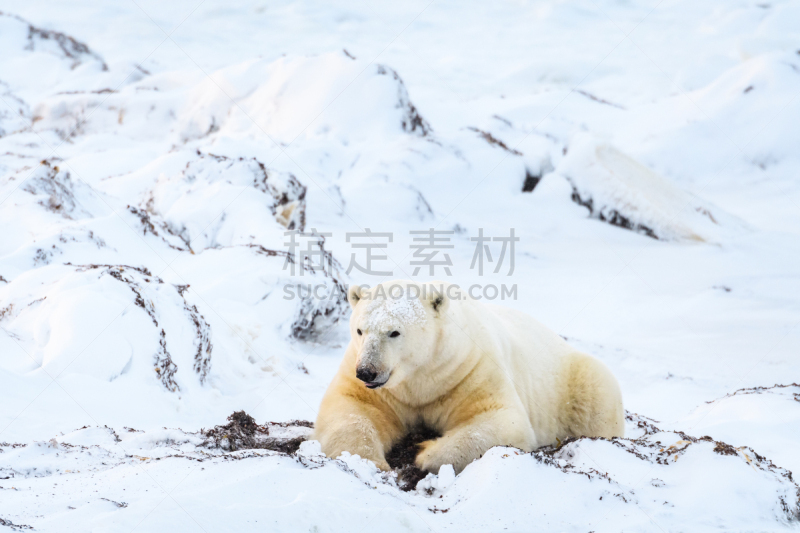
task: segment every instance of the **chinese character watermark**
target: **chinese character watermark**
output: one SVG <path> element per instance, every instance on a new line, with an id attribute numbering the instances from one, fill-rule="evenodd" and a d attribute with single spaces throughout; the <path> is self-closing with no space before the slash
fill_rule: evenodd
<path id="1" fill-rule="evenodd" d="M 333 233 L 319 233 L 313 227 L 310 234 L 302 233 L 297 230 L 290 230 L 283 233 L 290 239 L 283 244 L 288 248 L 283 270 L 289 270 L 291 276 L 303 276 L 305 271 L 330 271 L 333 259 L 331 254 L 324 250 L 325 237 L 331 237 Z M 300 249 L 302 244 L 298 242 L 298 237 L 306 239 L 306 249 Z"/>
<path id="2" fill-rule="evenodd" d="M 393 242 L 393 234 L 390 232 L 374 233 L 367 227 L 363 233 L 346 233 L 346 242 L 350 243 L 352 239 L 356 238 L 361 239 L 368 239 L 368 242 L 353 242 L 351 246 L 353 248 L 366 250 L 366 266 L 360 265 L 356 260 L 356 252 L 351 253 L 351 260 L 346 272 L 349 275 L 354 268 L 369 275 L 386 276 L 393 276 L 393 271 L 376 271 L 372 270 L 372 261 L 377 260 L 386 260 L 388 255 L 373 255 L 373 249 L 386 249 L 389 242 Z M 388 242 L 376 242 L 375 239 L 388 239 Z"/>
<path id="3" fill-rule="evenodd" d="M 413 257 L 420 259 L 416 261 L 410 261 L 410 266 L 416 266 L 412 275 L 416 276 L 424 265 L 430 269 L 428 275 L 435 276 L 435 267 L 439 266 L 443 267 L 445 272 L 448 276 L 452 275 L 449 267 L 453 266 L 452 260 L 448 254 L 442 252 L 442 257 L 438 259 L 435 258 L 441 250 L 454 248 L 455 246 L 451 244 L 442 244 L 450 241 L 450 237 L 437 237 L 437 235 L 452 235 L 455 231 L 437 230 L 431 228 L 426 231 L 410 231 L 410 235 L 424 235 L 424 237 L 417 237 L 413 238 L 413 242 L 422 242 L 427 244 L 413 244 L 409 247 L 415 250 Z"/>
<path id="4" fill-rule="evenodd" d="M 305 272 L 332 271 L 333 262 L 340 268 L 330 252 L 324 246 L 326 237 L 332 237 L 332 233 L 320 233 L 313 227 L 310 233 L 302 233 L 296 230 L 291 230 L 284 233 L 287 238 L 284 268 L 293 276 L 303 276 Z M 437 274 L 436 266 L 448 276 L 452 276 L 453 261 L 448 252 L 456 247 L 450 240 L 455 231 L 430 229 L 421 231 L 409 231 L 413 242 L 408 246 L 414 252 L 409 264 L 414 267 L 412 276 L 425 275 L 433 277 Z M 375 232 L 367 227 L 363 232 L 346 232 L 346 241 L 353 250 L 346 271 L 348 275 L 355 271 L 374 276 L 390 277 L 394 275 L 394 271 L 379 268 L 378 262 L 394 261 L 388 255 L 389 243 L 394 243 L 394 234 L 390 232 Z M 520 240 L 512 227 L 508 236 L 486 236 L 483 228 L 479 228 L 477 236 L 469 238 L 475 245 L 469 270 L 477 270 L 478 277 L 484 275 L 484 266 L 494 265 L 493 273 L 497 275 L 506 264 L 508 277 L 514 274 L 515 268 L 515 246 Z"/>
<path id="5" fill-rule="evenodd" d="M 495 274 L 499 272 L 507 252 L 509 252 L 509 270 L 507 274 L 509 277 L 513 274 L 515 267 L 515 242 L 519 242 L 520 238 L 515 236 L 515 230 L 511 228 L 509 237 L 494 237 L 492 238 L 483 236 L 483 228 L 479 228 L 477 237 L 472 237 L 470 240 L 477 243 L 470 268 L 474 269 L 477 263 L 479 276 L 483 275 L 484 254 L 487 261 L 491 263 L 493 260 L 488 243 L 493 241 L 496 242 L 502 242 L 502 246 L 498 260 L 494 272 Z"/>

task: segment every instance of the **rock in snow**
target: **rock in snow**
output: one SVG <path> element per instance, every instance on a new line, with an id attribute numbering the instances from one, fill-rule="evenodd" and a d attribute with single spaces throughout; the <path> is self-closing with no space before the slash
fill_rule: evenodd
<path id="1" fill-rule="evenodd" d="M 587 208 L 591 217 L 656 239 L 702 241 L 717 241 L 724 225 L 732 225 L 737 223 L 733 218 L 694 195 L 680 189 L 661 176 L 612 146 L 595 140 L 585 134 L 577 136 L 569 145 L 568 152 L 556 170 L 569 181 L 573 189 L 571 198 L 576 203 Z"/>

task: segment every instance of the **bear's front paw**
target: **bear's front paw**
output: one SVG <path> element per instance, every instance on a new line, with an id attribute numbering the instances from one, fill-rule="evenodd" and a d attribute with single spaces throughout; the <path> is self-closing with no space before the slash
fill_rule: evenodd
<path id="1" fill-rule="evenodd" d="M 419 444 L 420 451 L 418 453 L 415 460 L 415 466 L 420 469 L 428 472 L 436 474 L 443 463 L 441 458 L 437 452 L 436 440 L 428 440 Z"/>

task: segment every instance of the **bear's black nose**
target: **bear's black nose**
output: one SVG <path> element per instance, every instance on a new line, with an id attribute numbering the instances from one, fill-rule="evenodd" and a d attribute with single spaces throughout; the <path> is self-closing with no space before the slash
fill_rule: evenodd
<path id="1" fill-rule="evenodd" d="M 374 382 L 378 374 L 375 370 L 363 367 L 357 368 L 356 376 L 358 379 L 366 383 Z"/>

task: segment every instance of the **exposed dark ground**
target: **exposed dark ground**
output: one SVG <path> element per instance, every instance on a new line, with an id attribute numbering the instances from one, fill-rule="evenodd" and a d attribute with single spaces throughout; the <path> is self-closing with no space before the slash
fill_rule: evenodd
<path id="1" fill-rule="evenodd" d="M 400 488 L 405 491 L 414 490 L 418 482 L 427 476 L 427 472 L 416 467 L 414 463 L 421 443 L 428 440 L 439 438 L 441 434 L 427 426 L 417 426 L 393 446 L 391 450 L 386 455 L 386 459 L 389 464 L 397 473 L 397 481 Z"/>
<path id="2" fill-rule="evenodd" d="M 289 427 L 290 426 L 313 427 L 312 422 L 296 420 L 284 423 L 268 423 L 260 426 L 254 418 L 243 411 L 237 411 L 227 417 L 228 423 L 200 432 L 206 437 L 205 446 L 232 451 L 251 449 L 266 449 L 290 455 L 295 454 L 305 437 L 286 438 L 270 436 L 269 426 Z M 416 426 L 408 434 L 395 444 L 386 456 L 386 460 L 397 475 L 398 486 L 405 491 L 414 490 L 418 482 L 427 476 L 427 472 L 416 467 L 414 463 L 422 442 L 441 437 L 439 433 L 427 426 Z"/>

